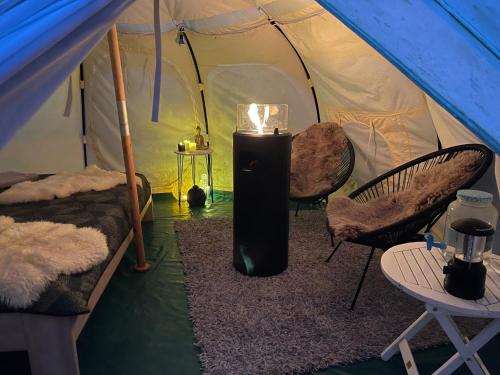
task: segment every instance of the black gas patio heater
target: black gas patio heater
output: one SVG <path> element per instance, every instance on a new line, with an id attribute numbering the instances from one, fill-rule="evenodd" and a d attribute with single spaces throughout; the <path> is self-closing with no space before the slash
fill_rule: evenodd
<path id="1" fill-rule="evenodd" d="M 242 274 L 254 276 L 269 276 L 279 274 L 288 267 L 288 247 L 289 213 L 288 206 L 291 150 L 291 134 L 287 132 L 288 106 L 283 104 L 252 104 L 248 105 L 238 104 L 237 109 L 237 128 L 233 136 L 233 163 L 234 197 L 233 220 L 234 230 L 233 265 Z"/>

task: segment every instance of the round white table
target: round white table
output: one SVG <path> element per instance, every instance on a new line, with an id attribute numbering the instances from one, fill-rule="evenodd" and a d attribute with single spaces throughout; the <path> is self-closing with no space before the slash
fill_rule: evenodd
<path id="1" fill-rule="evenodd" d="M 490 374 L 476 352 L 500 332 L 500 256 L 492 255 L 487 266 L 486 294 L 481 300 L 465 300 L 451 295 L 445 291 L 443 285 L 444 279 L 443 266 L 447 264 L 441 251 L 435 247 L 428 251 L 424 242 L 415 242 L 395 246 L 384 253 L 381 260 L 381 269 L 388 280 L 404 292 L 426 304 L 426 311 L 391 344 L 381 354 L 382 359 L 386 361 L 399 351 L 403 358 L 408 374 L 418 374 L 418 369 L 413 358 L 408 342 L 413 337 L 432 319 L 436 319 L 458 352 L 432 374 L 438 375 L 451 374 L 464 362 L 473 374 Z M 471 340 L 463 336 L 451 316 L 479 317 L 493 319 L 490 323 Z"/>
<path id="2" fill-rule="evenodd" d="M 208 183 L 210 187 L 211 202 L 213 203 L 213 187 L 212 164 L 212 150 L 209 148 L 207 149 L 191 151 L 173 151 L 177 156 L 178 185 L 178 201 L 180 207 L 181 197 L 183 167 L 184 157 L 188 155 L 191 159 L 191 164 L 193 185 L 197 184 L 196 183 L 196 169 L 195 158 L 198 156 L 204 156 L 206 161 Z"/>

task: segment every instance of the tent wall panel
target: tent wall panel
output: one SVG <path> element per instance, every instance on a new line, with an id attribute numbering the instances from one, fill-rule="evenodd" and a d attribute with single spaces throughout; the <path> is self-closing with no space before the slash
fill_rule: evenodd
<path id="1" fill-rule="evenodd" d="M 308 6 L 307 13 L 296 11 L 299 21 L 291 22 L 290 13 L 282 28 L 304 59 L 318 93 L 322 118 L 344 123 L 355 122 L 372 130 L 353 135 L 358 143 L 367 147 L 359 147 L 360 159 L 374 160 L 374 156 L 388 155 L 390 159 L 382 161 L 377 168 L 358 165 L 362 170 L 353 174 L 358 185 L 390 168 L 437 148 L 436 133 L 422 91 L 362 40 L 327 12 L 318 12 L 318 7 Z M 314 103 L 307 80 L 298 60 L 290 46 L 279 32 L 269 24 L 263 24 L 257 28 L 216 36 L 186 29 L 198 61 L 206 96 L 211 145 L 214 150 L 214 182 L 217 189 L 232 190 L 232 171 L 230 160 L 232 145 L 231 135 L 236 122 L 236 104 L 256 102 L 289 103 L 289 127 L 294 134 L 315 122 Z M 195 125 L 204 126 L 194 68 L 186 47 L 175 44 L 175 30 L 163 33 L 163 72 L 160 123 L 155 125 L 149 121 L 152 92 L 154 51 L 152 34 L 122 34 L 122 50 L 128 94 L 131 103 L 130 116 L 138 169 L 149 176 L 156 191 L 176 191 L 176 161 L 173 152 L 177 142 L 194 134 Z M 121 166 L 120 150 L 116 141 L 119 135 L 115 122 L 116 113 L 109 99 L 112 88 L 104 51 L 96 49 L 86 63 L 91 66 L 91 81 L 87 92 L 90 98 L 88 126 L 91 137 L 91 159 L 107 167 L 117 168 Z M 387 141 L 388 153 L 378 152 L 376 138 L 369 138 L 375 130 Z M 276 11 L 280 5 L 274 2 L 267 7 Z M 204 24 L 201 19 L 193 19 L 198 27 Z M 365 134 L 366 139 L 359 139 L 360 134 Z"/>
<path id="2" fill-rule="evenodd" d="M 393 1 L 390 6 L 384 1 L 361 0 L 355 1 L 333 0 L 316 0 L 323 6 L 375 48 L 446 109 L 494 150 L 500 153 L 500 127 L 497 122 L 500 117 L 500 106 L 498 106 L 498 89 L 500 85 L 500 60 L 498 54 L 498 29 L 493 26 L 498 23 L 498 16 L 500 9 L 497 2 L 470 0 L 466 6 L 449 5 L 456 2 L 446 2 L 432 0 L 410 1 Z M 482 24 L 479 28 L 471 27 L 479 18 Z"/>
<path id="3" fill-rule="evenodd" d="M 70 112 L 68 117 L 64 116 L 65 110 L 68 103 L 69 87 L 69 77 L 64 81 L 34 115 L 14 136 L 10 141 L 0 149 L 0 171 L 12 170 L 41 173 L 47 173 L 79 170 L 84 167 L 84 162 L 82 136 L 82 123 L 81 104 L 79 84 L 79 71 L 74 71 L 71 76 Z"/>
<path id="4" fill-rule="evenodd" d="M 187 31 L 199 64 L 206 96 L 211 145 L 214 149 L 214 184 L 217 189 L 232 190 L 232 169 L 229 163 L 232 150 L 231 136 L 236 124 L 236 104 L 256 102 L 289 103 L 289 126 L 294 133 L 315 122 L 314 102 L 304 73 L 293 51 L 281 35 L 271 26 L 265 25 L 256 30 L 219 37 L 208 36 Z M 193 136 L 197 125 L 204 129 L 200 96 L 194 68 L 187 47 L 175 44 L 176 31 L 162 34 L 163 61 L 160 118 L 159 124 L 151 123 L 150 119 L 154 73 L 154 52 L 152 35 L 123 34 L 120 39 L 129 109 L 129 118 L 134 145 L 137 170 L 147 175 L 156 191 L 176 191 L 177 165 L 173 151 L 180 140 Z M 119 143 L 119 132 L 116 126 L 116 110 L 112 104 L 112 83 L 105 46 L 99 45 L 84 63 L 89 74 L 86 94 L 88 98 L 87 119 L 90 141 L 89 160 L 109 168 L 123 168 Z M 245 45 L 245 50 L 241 50 L 240 45 Z"/>
<path id="5" fill-rule="evenodd" d="M 381 164 L 390 168 L 437 148 L 435 131 L 422 92 L 381 56 L 331 15 L 324 12 L 295 23 L 286 23 L 283 28 L 303 57 L 312 74 L 312 81 L 317 88 L 323 117 L 343 123 L 354 122 L 361 123 L 381 133 L 388 142 L 391 159 Z M 214 149 L 214 176 L 216 189 L 232 190 L 232 170 L 230 165 L 231 137 L 235 122 L 235 104 L 255 102 L 283 102 L 289 104 L 290 129 L 295 133 L 315 122 L 313 99 L 304 73 L 297 58 L 283 36 L 270 25 L 263 25 L 258 28 L 236 33 L 214 36 L 187 30 L 199 64 L 206 95 L 211 144 Z M 193 134 L 195 125 L 203 126 L 200 120 L 199 96 L 192 61 L 179 61 L 180 56 L 186 57 L 187 47 L 174 44 L 175 31 L 163 34 L 163 59 L 170 62 L 171 66 L 163 69 L 162 105 L 160 112 L 160 124 L 152 125 L 149 120 L 153 74 L 153 48 L 151 35 L 124 35 L 122 48 L 129 99 L 141 109 L 132 108 L 130 114 L 138 168 L 151 178 L 155 191 L 175 191 L 176 161 L 172 151 L 178 141 Z M 117 168 L 121 163 L 121 157 L 112 136 L 118 137 L 118 131 L 113 127 L 114 108 L 100 99 L 92 102 L 89 126 L 95 160 L 106 166 Z M 97 69 L 95 81 L 104 80 L 99 87 L 92 85 L 91 97 L 100 98 L 111 90 L 110 77 L 104 78 Z M 378 151 L 375 146 L 359 149 L 367 161 Z M 96 51 L 88 61 L 99 61 Z M 375 177 L 370 174 L 354 173 L 365 178 Z M 175 108 L 175 116 L 171 116 L 171 108 Z M 109 123 L 97 128 L 99 122 Z M 181 81 L 176 75 L 185 75 Z M 185 118 L 179 118 L 181 113 L 185 113 Z M 357 178 L 356 183 L 366 182 Z"/>
<path id="6" fill-rule="evenodd" d="M 372 127 L 360 122 L 351 121 L 342 124 L 343 129 L 348 136 L 354 148 L 356 157 L 355 164 L 351 177 L 358 186 L 364 181 L 368 181 L 392 168 L 393 158 L 391 154 L 391 149 L 386 138 L 379 131 Z M 352 191 L 345 191 L 343 195 L 350 193 Z"/>
<path id="7" fill-rule="evenodd" d="M 131 4 L 133 0 L 101 0 L 89 1 L 77 0 L 69 1 L 42 0 L 35 2 L 21 2 L 7 11 L 0 12 L 0 85 L 0 107 L 2 111 L 0 118 L 0 145 L 4 144 L 26 123 L 63 81 L 80 63 L 105 34 L 113 22 L 127 6 Z"/>
<path id="8" fill-rule="evenodd" d="M 154 41 L 152 35 L 128 35 L 124 34 L 120 35 L 121 50 L 129 112 L 129 118 L 137 170 L 147 175 L 155 191 L 172 191 L 176 187 L 177 171 L 174 151 L 178 142 L 193 134 L 197 124 L 204 128 L 200 97 L 193 65 L 187 49 L 174 43 L 176 32 L 163 33 L 162 44 L 163 55 L 160 115 L 158 124 L 150 122 L 155 64 L 154 49 Z M 114 105 L 112 80 L 105 43 L 101 43 L 86 60 L 85 65 L 89 73 L 86 94 L 88 98 L 87 118 L 90 143 L 89 160 L 109 168 L 123 169 L 116 109 Z"/>
<path id="9" fill-rule="evenodd" d="M 271 25 L 265 25 L 259 28 L 243 33 L 213 37 L 196 33 L 190 33 L 190 39 L 199 61 L 201 73 L 206 84 L 207 107 L 210 126 L 210 137 L 214 152 L 214 184 L 217 189 L 232 190 L 232 134 L 236 125 L 236 104 L 241 103 L 284 103 L 289 105 L 289 129 L 294 133 L 298 132 L 316 121 L 314 101 L 306 77 L 294 52 L 280 33 Z"/>
<path id="10" fill-rule="evenodd" d="M 383 136 L 390 151 L 388 155 L 391 159 L 380 164 L 385 166 L 384 171 L 378 168 L 376 172 L 380 173 L 421 155 L 437 149 L 437 139 L 432 120 L 422 91 L 372 48 L 328 12 L 293 23 L 285 24 L 283 28 L 304 59 L 311 73 L 312 79 L 317 90 L 323 120 L 333 120 L 342 124 L 349 123 L 365 124 L 368 128 L 372 127 Z M 356 150 L 361 154 L 361 159 L 373 159 L 376 147 L 367 147 Z M 372 174 L 355 170 L 354 175 L 358 183 L 363 183 L 376 176 Z M 363 143 L 368 145 L 372 132 L 367 132 Z M 350 135 L 360 142 L 360 132 Z M 349 129 L 345 129 L 349 137 Z M 356 169 L 362 165 L 357 163 Z"/>

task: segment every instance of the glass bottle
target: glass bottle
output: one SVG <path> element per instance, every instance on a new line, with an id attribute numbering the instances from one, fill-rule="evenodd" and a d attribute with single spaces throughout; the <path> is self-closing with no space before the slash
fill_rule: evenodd
<path id="1" fill-rule="evenodd" d="M 446 215 L 445 234 L 445 242 L 447 246 L 445 256 L 447 261 L 454 256 L 457 242 L 458 235 L 456 231 L 452 228 L 452 224 L 462 219 L 476 219 L 495 230 L 497 225 L 498 213 L 496 209 L 492 204 L 493 196 L 489 193 L 477 190 L 459 190 L 457 193 L 457 200 L 453 201 L 448 207 Z M 483 256 L 483 261 L 484 265 L 488 265 L 488 259 L 491 254 L 493 241 L 495 234 L 491 234 L 486 240 Z"/>

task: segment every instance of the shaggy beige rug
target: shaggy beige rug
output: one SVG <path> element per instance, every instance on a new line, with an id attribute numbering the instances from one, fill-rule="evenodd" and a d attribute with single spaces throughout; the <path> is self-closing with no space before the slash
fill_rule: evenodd
<path id="1" fill-rule="evenodd" d="M 379 267 L 381 252 L 376 252 L 354 312 L 348 309 L 368 255 L 369 248 L 352 245 L 340 248 L 330 263 L 323 262 L 331 250 L 329 237 L 326 230 L 324 212 L 303 212 L 298 218 L 291 216 L 289 262 L 288 270 L 277 276 L 265 278 L 247 277 L 235 271 L 232 266 L 232 220 L 228 218 L 177 222 L 175 226 L 183 259 L 190 311 L 197 343 L 201 349 L 200 358 L 205 374 L 281 374 L 300 373 L 375 357 L 424 311 L 424 306 L 390 284 L 382 274 Z M 422 348 L 445 342 L 445 336 L 433 324 L 430 329 L 410 342 L 412 348 Z M 469 329 L 481 322 L 468 322 Z"/>
<path id="2" fill-rule="evenodd" d="M 60 274 L 71 274 L 85 271 L 105 260 L 109 252 L 105 235 L 93 228 L 78 228 L 72 224 L 61 224 L 44 221 L 21 223 L 17 223 L 10 217 L 0 215 L 0 301 L 14 308 L 26 308 L 38 299 L 49 283 L 57 279 Z"/>

